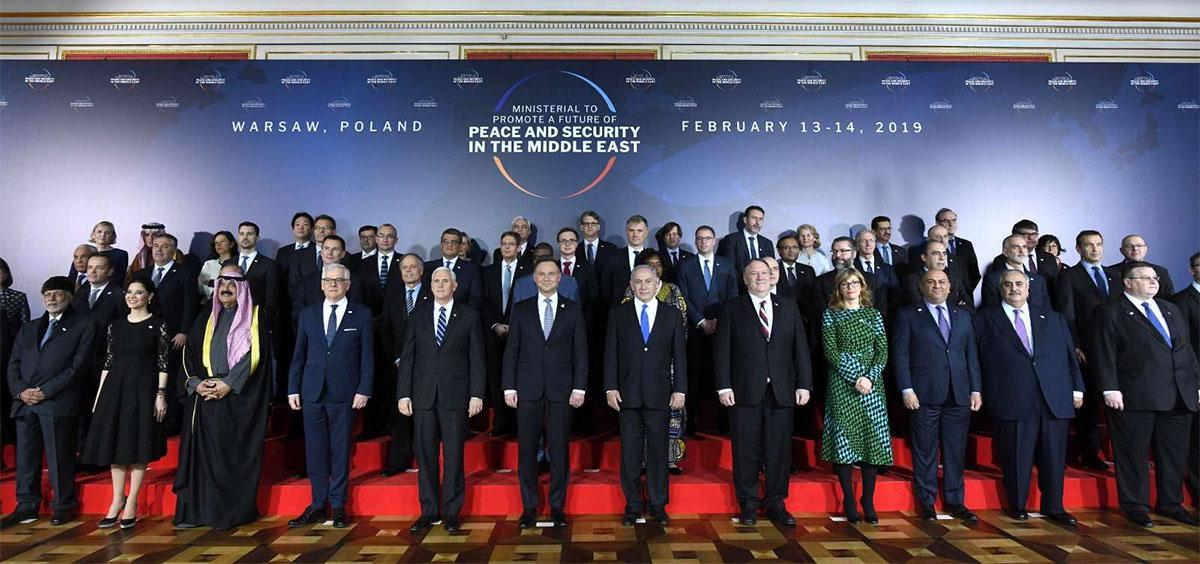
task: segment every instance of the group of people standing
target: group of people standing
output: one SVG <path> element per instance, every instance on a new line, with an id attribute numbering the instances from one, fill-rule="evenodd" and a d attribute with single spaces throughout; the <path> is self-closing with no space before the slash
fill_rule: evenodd
<path id="1" fill-rule="evenodd" d="M 638 214 L 626 220 L 624 248 L 600 238 L 601 217 L 592 211 L 539 244 L 529 220 L 515 217 L 491 259 L 459 229 L 445 229 L 434 260 L 396 251 L 397 231 L 390 223 L 358 230 L 360 252 L 349 254 L 332 217 L 296 213 L 292 222 L 293 239 L 271 259 L 258 253 L 259 227 L 250 221 L 213 237 L 213 259 L 197 268 L 160 224 L 143 225 L 144 248 L 130 264 L 106 221 L 76 250 L 70 275 L 45 281 L 42 318 L 9 321 L 11 273 L 3 263 L 5 328 L 20 326 L 6 369 L 18 444 L 18 505 L 0 527 L 37 517 L 43 450 L 50 464 L 55 524 L 74 518 L 74 461 L 111 468 L 115 495 L 101 526 L 135 526 L 138 489 L 147 465 L 163 455 L 167 433 L 182 432 L 175 525 L 229 527 L 251 521 L 271 397 L 297 411 L 313 501 L 289 526 L 301 527 L 332 518 L 335 527 L 347 526 L 349 459 L 357 412 L 363 411 L 361 438 L 390 434 L 385 477 L 418 465 L 421 514 L 411 529 L 419 533 L 439 522 L 455 533 L 465 498 L 464 445 L 475 417 L 490 407 L 492 435 L 518 437 L 521 527 L 533 526 L 540 508 L 539 461 L 550 468 L 550 520 L 566 526 L 570 432 L 619 428 L 625 525 L 647 516 L 666 525 L 669 475 L 682 472 L 686 436 L 700 430 L 732 437 L 734 486 L 741 524 L 755 524 L 760 514 L 781 526 L 795 525 L 786 507 L 794 433 L 813 436 L 841 482 L 846 520 L 878 523 L 873 494 L 877 475 L 893 464 L 892 429 L 910 432 L 917 508 L 922 518 L 935 520 L 940 459 L 943 506 L 953 517 L 973 522 L 964 494 L 967 436 L 974 412 L 984 411 L 997 449 L 1009 511 L 1024 520 L 1032 468 L 1037 465 L 1042 515 L 1068 526 L 1076 522 L 1061 504 L 1070 419 L 1083 466 L 1102 472 L 1098 418 L 1109 419 L 1121 510 L 1135 523 L 1151 526 L 1146 460 L 1153 442 L 1159 514 L 1196 525 L 1181 503 L 1184 475 L 1195 488 L 1200 253 L 1191 257 L 1192 285 L 1172 295 L 1167 269 L 1146 262 L 1146 241 L 1135 234 L 1122 240 L 1123 262 L 1103 267 L 1103 236 L 1087 229 L 1075 238 L 1081 262 L 1068 268 L 1038 249 L 1038 225 L 1022 219 L 984 272 L 970 242 L 957 236 L 957 215 L 940 209 L 924 242 L 905 248 L 891 242 L 891 220 L 881 215 L 852 236 L 835 237 L 826 257 L 816 228 L 807 223 L 773 241 L 762 234 L 766 211 L 751 205 L 740 215 L 738 229 L 720 239 L 709 225 L 695 228 L 694 252 L 683 249 L 681 225 L 665 223 L 648 246 L 649 222 Z M 854 499 L 853 467 L 861 471 L 861 498 Z"/>

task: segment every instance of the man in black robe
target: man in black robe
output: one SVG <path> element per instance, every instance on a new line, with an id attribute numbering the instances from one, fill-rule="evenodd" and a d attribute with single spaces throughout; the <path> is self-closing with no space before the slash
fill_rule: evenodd
<path id="1" fill-rule="evenodd" d="M 187 397 L 185 401 L 179 460 L 174 486 L 177 499 L 174 525 L 179 528 L 210 526 L 219 529 L 233 528 L 254 521 L 258 516 L 256 502 L 271 394 L 272 359 L 269 338 L 269 316 L 253 303 L 247 279 L 235 263 L 223 267 L 217 280 L 212 312 L 197 322 L 190 334 L 184 357 Z"/>

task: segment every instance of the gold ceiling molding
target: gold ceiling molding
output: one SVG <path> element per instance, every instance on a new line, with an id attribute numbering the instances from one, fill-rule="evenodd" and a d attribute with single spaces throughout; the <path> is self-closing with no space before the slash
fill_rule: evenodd
<path id="1" fill-rule="evenodd" d="M 690 18 L 738 19 L 805 19 L 884 20 L 905 19 L 912 20 L 1063 21 L 1128 23 L 1138 22 L 1192 24 L 1200 23 L 1200 17 L 1164 16 L 1035 15 L 1031 14 L 949 14 L 844 12 L 840 13 L 714 11 L 544 10 L 330 10 L 264 11 L 247 10 L 243 11 L 173 11 L 85 12 L 0 12 L 0 20 L 35 19 L 106 18 L 268 18 L 285 17 L 292 18 L 415 17 L 490 18 L 531 17 Z"/>

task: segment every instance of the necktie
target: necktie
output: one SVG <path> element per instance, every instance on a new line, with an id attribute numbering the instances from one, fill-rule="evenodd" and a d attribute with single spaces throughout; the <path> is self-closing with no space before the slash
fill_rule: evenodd
<path id="1" fill-rule="evenodd" d="M 940 305 L 937 308 L 937 313 L 938 317 L 937 321 L 939 329 L 944 340 L 949 344 L 950 336 L 950 328 L 948 320 L 944 314 L 944 307 Z"/>
<path id="2" fill-rule="evenodd" d="M 157 286 L 161 281 L 164 275 L 164 267 L 157 267 L 154 274 L 152 279 L 153 283 Z"/>
<path id="3" fill-rule="evenodd" d="M 379 274 L 380 286 L 386 286 L 387 282 L 389 267 L 389 261 L 387 256 L 381 256 Z"/>
<path id="4" fill-rule="evenodd" d="M 767 302 L 764 299 L 759 305 L 758 314 L 761 324 L 760 328 L 765 338 L 769 340 L 770 336 L 769 320 L 768 319 L 765 308 Z"/>
<path id="5" fill-rule="evenodd" d="M 544 337 L 548 340 L 551 331 L 553 326 L 554 312 L 552 305 L 552 298 L 544 298 L 545 306 L 543 320 L 543 329 Z"/>
<path id="6" fill-rule="evenodd" d="M 316 251 L 316 265 L 319 273 L 323 267 L 323 262 L 319 247 Z"/>
<path id="7" fill-rule="evenodd" d="M 1168 347 L 1171 347 L 1171 341 L 1167 331 L 1151 308 L 1149 302 L 1143 302 L 1142 306 L 1148 319 L 1161 336 Z"/>
<path id="8" fill-rule="evenodd" d="M 1032 347 L 1029 338 L 1026 326 L 1021 316 L 1021 310 L 1017 309 L 1014 309 L 1014 323 L 1016 331 L 1021 342 L 1024 347 L 1029 354 L 1032 355 Z"/>
<path id="9" fill-rule="evenodd" d="M 339 304 L 334 304 L 330 306 L 331 308 L 329 318 L 327 324 L 325 337 L 328 345 L 331 345 L 337 330 L 337 321 L 336 310 Z"/>
<path id="10" fill-rule="evenodd" d="M 797 280 L 795 275 L 794 266 L 789 266 L 786 268 L 788 284 L 793 287 L 797 285 Z"/>
<path id="11" fill-rule="evenodd" d="M 59 320 L 51 318 L 49 321 L 47 329 L 44 335 L 39 344 L 39 349 L 43 347 L 50 338 L 57 326 Z"/>
<path id="12" fill-rule="evenodd" d="M 407 290 L 406 301 L 406 312 L 410 314 L 413 309 L 414 305 L 414 301 L 415 289 L 411 288 Z"/>
<path id="13" fill-rule="evenodd" d="M 866 271 L 869 273 L 874 273 L 873 265 L 872 261 L 864 261 L 864 263 L 866 267 Z"/>
<path id="14" fill-rule="evenodd" d="M 248 270 L 248 256 L 243 255 L 241 258 L 240 267 L 243 274 L 245 274 Z"/>
<path id="15" fill-rule="evenodd" d="M 511 265 L 506 264 L 503 278 L 502 293 L 502 311 L 507 311 L 508 302 L 511 295 L 511 287 L 513 279 Z"/>
<path id="16" fill-rule="evenodd" d="M 883 258 L 884 262 L 890 265 L 892 262 L 890 250 L 890 245 L 886 244 L 879 247 L 881 256 Z"/>
<path id="17" fill-rule="evenodd" d="M 449 260 L 445 260 L 447 261 L 444 261 L 444 267 L 448 269 L 451 269 L 451 263 Z"/>
<path id="18" fill-rule="evenodd" d="M 89 297 L 89 308 L 93 308 L 98 298 L 100 292 L 100 288 L 92 288 Z"/>
<path id="19" fill-rule="evenodd" d="M 705 259 L 703 273 L 706 290 L 711 290 L 711 286 L 712 274 L 709 264 L 711 260 Z"/>
<path id="20" fill-rule="evenodd" d="M 1109 294 L 1107 282 L 1099 267 L 1093 266 L 1092 268 L 1094 281 L 1102 297 L 1107 298 Z"/>
<path id="21" fill-rule="evenodd" d="M 952 237 L 949 240 L 949 245 L 950 253 L 952 254 L 956 254 L 956 238 Z"/>
<path id="22" fill-rule="evenodd" d="M 586 255 L 588 262 L 594 264 L 595 260 L 595 255 L 594 250 L 593 243 L 587 243 Z"/>
<path id="23" fill-rule="evenodd" d="M 747 239 L 748 244 L 748 248 L 750 251 L 750 255 L 752 259 L 759 259 L 758 250 L 755 236 L 749 236 Z"/>
<path id="24" fill-rule="evenodd" d="M 563 274 L 567 276 L 571 276 L 572 274 L 571 268 L 572 264 L 571 260 L 563 263 Z"/>
<path id="25" fill-rule="evenodd" d="M 82 273 L 81 273 L 77 275 L 76 285 L 75 283 L 76 288 L 78 288 L 82 286 L 82 285 L 86 280 L 86 274 Z"/>
<path id="26" fill-rule="evenodd" d="M 439 308 L 439 315 L 438 317 L 435 335 L 436 339 L 436 343 L 439 347 L 443 344 L 447 325 L 446 324 L 446 308 L 443 306 Z"/>
<path id="27" fill-rule="evenodd" d="M 1036 274 L 1037 270 L 1037 262 L 1035 254 L 1030 254 L 1028 258 L 1029 264 L 1029 272 Z"/>
<path id="28" fill-rule="evenodd" d="M 640 327 L 644 343 L 648 343 L 650 331 L 650 323 L 648 313 L 648 304 L 643 304 L 640 317 Z"/>
<path id="29" fill-rule="evenodd" d="M 672 266 L 676 266 L 678 262 L 678 252 L 676 251 L 671 251 L 670 253 Z"/>

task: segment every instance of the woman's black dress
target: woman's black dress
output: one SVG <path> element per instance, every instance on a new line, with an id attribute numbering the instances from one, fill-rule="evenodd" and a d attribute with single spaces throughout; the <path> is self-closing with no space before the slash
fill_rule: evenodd
<path id="1" fill-rule="evenodd" d="M 103 466 L 112 465 L 147 464 L 161 458 L 166 452 L 165 429 L 155 418 L 155 403 L 158 386 L 158 373 L 167 371 L 169 353 L 171 344 L 165 324 L 159 316 L 152 316 L 134 324 L 125 317 L 119 317 L 108 327 L 107 350 L 103 368 L 109 372 L 100 388 L 82 458 L 84 463 Z"/>

